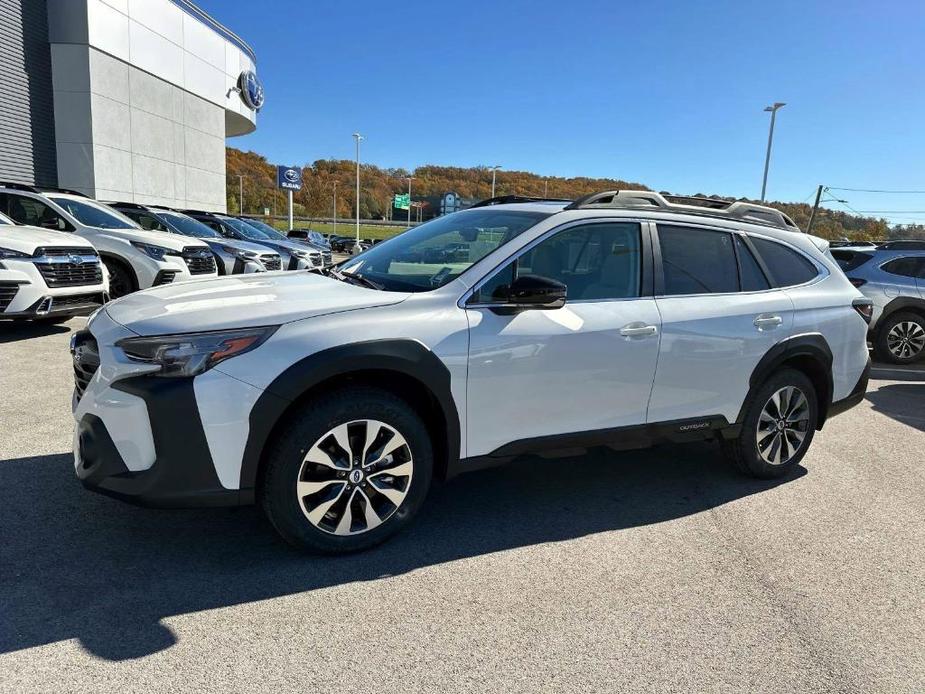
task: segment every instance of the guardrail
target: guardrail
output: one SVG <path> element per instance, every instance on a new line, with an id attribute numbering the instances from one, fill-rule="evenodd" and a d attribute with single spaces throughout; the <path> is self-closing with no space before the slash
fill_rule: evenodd
<path id="1" fill-rule="evenodd" d="M 234 44 L 249 56 L 252 62 L 256 65 L 256 54 L 249 44 L 231 30 L 216 20 L 203 10 L 189 0 L 170 0 L 176 5 L 190 15 L 201 21 L 211 28 L 224 38 Z"/>

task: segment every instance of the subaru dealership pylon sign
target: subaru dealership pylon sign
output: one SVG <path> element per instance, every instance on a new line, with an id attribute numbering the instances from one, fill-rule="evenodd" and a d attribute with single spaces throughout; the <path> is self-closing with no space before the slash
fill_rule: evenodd
<path id="1" fill-rule="evenodd" d="M 302 189 L 302 172 L 301 168 L 297 167 L 277 166 L 277 182 L 278 188 L 297 191 Z"/>

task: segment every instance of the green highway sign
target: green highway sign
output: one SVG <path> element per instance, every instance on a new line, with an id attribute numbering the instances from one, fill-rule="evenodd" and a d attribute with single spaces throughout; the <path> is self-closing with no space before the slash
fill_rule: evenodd
<path id="1" fill-rule="evenodd" d="M 393 204 L 394 208 L 402 210 L 408 210 L 410 206 L 410 194 L 395 194 L 394 197 Z"/>

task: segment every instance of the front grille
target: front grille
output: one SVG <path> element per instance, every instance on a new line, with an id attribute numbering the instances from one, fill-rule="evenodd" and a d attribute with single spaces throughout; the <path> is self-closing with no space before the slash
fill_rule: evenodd
<path id="1" fill-rule="evenodd" d="M 187 265 L 191 275 L 208 274 L 212 274 L 216 272 L 216 266 L 214 257 L 209 249 L 202 249 L 194 247 L 188 247 L 183 249 L 182 256 Z"/>
<path id="2" fill-rule="evenodd" d="M 55 297 L 52 298 L 52 310 L 56 311 L 64 307 L 69 307 L 85 305 L 98 305 L 103 303 L 103 295 L 99 293 L 92 293 L 90 294 L 83 294 Z"/>
<path id="3" fill-rule="evenodd" d="M 95 339 L 88 330 L 80 330 L 74 334 L 71 344 L 71 350 L 76 392 L 78 399 L 82 396 L 92 378 L 99 367 L 100 361 L 97 343 Z"/>
<path id="4" fill-rule="evenodd" d="M 52 288 L 100 284 L 103 280 L 102 267 L 99 261 L 75 263 L 71 262 L 35 263 L 48 287 Z"/>
<path id="5" fill-rule="evenodd" d="M 79 256 L 97 256 L 98 254 L 95 249 L 86 247 L 40 247 L 33 253 L 33 257 L 52 257 L 76 255 Z"/>
<path id="6" fill-rule="evenodd" d="M 279 255 L 266 255 L 260 257 L 261 262 L 268 271 L 277 270 L 281 270 L 281 260 Z"/>
<path id="7" fill-rule="evenodd" d="M 5 311 L 9 306 L 17 294 L 19 286 L 17 283 L 7 282 L 0 282 L 0 312 Z"/>

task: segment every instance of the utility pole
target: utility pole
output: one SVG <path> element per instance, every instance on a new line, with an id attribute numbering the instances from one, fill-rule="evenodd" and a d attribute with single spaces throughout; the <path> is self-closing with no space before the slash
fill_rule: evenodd
<path id="1" fill-rule="evenodd" d="M 356 142 L 356 238 L 355 242 L 354 253 L 359 253 L 361 249 L 359 232 L 360 228 L 360 162 L 359 158 L 360 146 L 360 141 L 364 139 L 360 133 L 356 132 L 353 135 Z"/>
<path id="2" fill-rule="evenodd" d="M 243 185 L 244 175 L 238 175 L 239 181 L 239 215 L 243 215 Z"/>
<path id="3" fill-rule="evenodd" d="M 807 234 L 811 234 L 815 217 L 816 216 L 825 187 L 820 184 L 817 188 L 815 199 L 811 214 L 806 231 Z"/>
<path id="4" fill-rule="evenodd" d="M 764 171 L 761 194 L 761 202 L 765 202 L 766 187 L 773 136 L 777 109 L 778 110 L 787 104 L 780 102 L 777 102 L 765 108 L 764 112 L 770 112 L 771 116 Z"/>
<path id="5" fill-rule="evenodd" d="M 548 179 L 544 177 L 544 198 L 548 198 Z"/>
<path id="6" fill-rule="evenodd" d="M 333 235 L 336 235 L 337 227 L 337 179 L 334 180 L 333 191 Z"/>
<path id="7" fill-rule="evenodd" d="M 411 217 L 411 203 L 412 185 L 412 181 L 415 177 L 410 175 L 407 177 L 408 183 L 408 201 L 407 224 L 410 229 Z"/>

